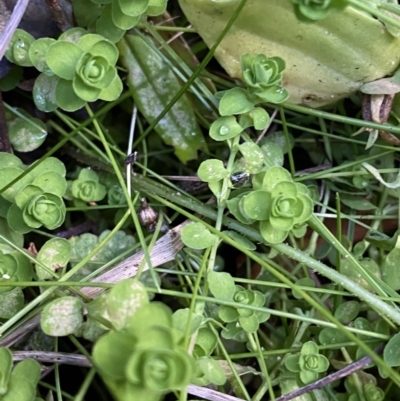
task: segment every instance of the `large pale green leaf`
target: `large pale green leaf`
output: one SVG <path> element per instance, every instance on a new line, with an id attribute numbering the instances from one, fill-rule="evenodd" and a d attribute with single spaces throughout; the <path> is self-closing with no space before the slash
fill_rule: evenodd
<path id="1" fill-rule="evenodd" d="M 247 2 L 233 25 L 215 51 L 215 57 L 230 75 L 236 78 L 241 78 L 240 57 L 243 53 L 257 54 L 262 53 L 269 57 L 278 56 L 285 60 L 286 68 L 283 78 L 284 85 L 290 94 L 289 102 L 304 104 L 316 107 L 333 102 L 358 90 L 363 83 L 376 80 L 392 73 L 398 66 L 400 59 L 400 39 L 392 36 L 381 22 L 367 14 L 349 6 L 344 11 L 330 14 L 323 20 L 311 23 L 299 21 L 294 12 L 292 0 L 255 0 Z M 188 20 L 209 47 L 213 45 L 239 5 L 239 0 L 179 0 L 180 5 Z"/>
<path id="2" fill-rule="evenodd" d="M 128 83 L 136 105 L 140 111 L 150 123 L 156 119 L 181 88 L 181 85 L 168 64 L 162 59 L 160 55 L 148 41 L 139 36 L 127 35 L 118 44 L 122 63 L 128 71 Z M 165 143 L 174 147 L 175 153 L 180 160 L 185 163 L 190 160 L 197 158 L 197 151 L 205 148 L 205 143 L 193 111 L 183 95 L 156 126 L 155 130 Z"/>

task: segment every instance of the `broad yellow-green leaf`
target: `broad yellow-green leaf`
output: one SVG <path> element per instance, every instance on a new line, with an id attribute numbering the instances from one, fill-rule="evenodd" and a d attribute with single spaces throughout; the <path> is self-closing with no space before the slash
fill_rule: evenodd
<path id="1" fill-rule="evenodd" d="M 140 36 L 126 35 L 118 44 L 122 63 L 128 71 L 128 83 L 136 105 L 140 111 L 150 123 L 156 119 L 181 88 L 181 84 L 168 65 L 150 42 Z M 165 143 L 174 147 L 176 156 L 184 163 L 197 157 L 197 151 L 205 148 L 205 143 L 193 111 L 186 98 L 182 96 L 156 126 L 155 130 Z"/>

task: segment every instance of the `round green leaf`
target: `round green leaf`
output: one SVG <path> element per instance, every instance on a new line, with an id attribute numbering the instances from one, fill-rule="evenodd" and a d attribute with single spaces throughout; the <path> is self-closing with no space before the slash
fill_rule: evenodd
<path id="1" fill-rule="evenodd" d="M 150 0 L 149 3 L 148 7 L 146 11 L 146 15 L 151 16 L 158 16 L 164 13 L 166 9 L 167 5 L 167 0 Z"/>
<path id="2" fill-rule="evenodd" d="M 75 75 L 75 71 L 77 63 L 84 53 L 82 49 L 76 44 L 72 42 L 64 41 L 58 41 L 49 46 L 46 56 L 46 61 L 48 66 L 54 74 L 65 80 L 72 80 Z"/>
<path id="3" fill-rule="evenodd" d="M 348 324 L 356 318 L 359 312 L 360 308 L 360 306 L 359 302 L 355 301 L 346 301 L 348 302 L 341 303 L 336 310 L 334 314 L 335 318 L 336 318 L 343 324 Z"/>
<path id="4" fill-rule="evenodd" d="M 81 27 L 76 27 L 69 29 L 61 34 L 58 39 L 60 41 L 66 41 L 74 43 L 78 43 L 82 36 L 88 34 L 87 30 Z M 91 3 L 92 12 L 93 10 L 93 4 Z M 83 1 L 82 0 L 78 1 L 83 3 Z M 80 24 L 83 25 L 90 25 L 88 24 Z M 75 10 L 75 3 L 74 5 L 74 12 Z"/>
<path id="5" fill-rule="evenodd" d="M 110 332 L 100 338 L 93 347 L 93 359 L 95 364 L 105 376 L 115 380 L 120 380 L 125 378 L 125 369 L 128 361 L 131 356 L 135 342 L 130 334 L 123 332 Z"/>
<path id="6" fill-rule="evenodd" d="M 75 332 L 83 324 L 83 316 L 82 312 L 83 306 L 81 301 L 74 297 L 66 296 L 55 300 L 46 305 L 41 316 L 41 327 L 45 334 L 52 336 L 66 336 Z"/>
<path id="7" fill-rule="evenodd" d="M 111 3 L 110 5 L 105 6 L 100 16 L 96 22 L 96 31 L 103 36 L 109 40 L 114 43 L 118 42 L 124 35 L 126 31 L 119 28 L 115 25 L 112 19 L 112 14 Z"/>
<path id="8" fill-rule="evenodd" d="M 8 292 L 4 293 L 0 293 L 0 319 L 9 319 L 22 309 L 24 305 L 24 295 L 22 289 L 19 287 L 15 287 L 14 289 Z"/>
<path id="9" fill-rule="evenodd" d="M 252 174 L 256 174 L 262 170 L 264 166 L 264 154 L 261 148 L 257 144 L 250 142 L 246 142 L 238 146 L 239 150 L 242 154 L 246 162 L 246 172 Z"/>
<path id="10" fill-rule="evenodd" d="M 86 101 L 80 98 L 75 92 L 72 85 L 72 81 L 61 79 L 57 83 L 55 96 L 57 105 L 62 109 L 70 112 L 75 111 L 81 109 L 85 105 Z"/>
<path id="11" fill-rule="evenodd" d="M 396 290 L 400 289 L 400 266 L 399 262 L 400 256 L 400 248 L 395 248 L 387 255 L 383 262 L 381 270 L 382 270 L 382 275 L 383 281 L 393 289 Z"/>
<path id="12" fill-rule="evenodd" d="M 41 146 L 46 139 L 47 135 L 46 125 L 40 120 L 36 118 L 31 118 L 27 120 L 20 118 L 16 118 L 10 126 L 9 133 L 11 143 L 13 147 L 16 151 L 23 152 L 29 152 L 34 150 Z"/>
<path id="13" fill-rule="evenodd" d="M 207 276 L 207 280 L 209 287 L 210 291 L 214 297 L 218 299 L 232 301 L 235 293 L 236 289 L 235 283 L 232 277 L 229 273 L 210 271 Z"/>
<path id="14" fill-rule="evenodd" d="M 178 330 L 183 334 L 186 333 L 187 326 L 190 316 L 190 327 L 188 335 L 190 336 L 196 332 L 200 326 L 203 320 L 203 316 L 190 312 L 189 308 L 185 308 L 183 309 L 179 309 L 173 313 L 172 319 L 173 321 L 173 327 Z"/>
<path id="15" fill-rule="evenodd" d="M 270 167 L 272 168 L 268 169 L 264 177 L 263 182 L 263 188 L 268 191 L 272 191 L 276 184 L 277 184 L 283 181 L 293 181 L 289 171 L 281 167 Z"/>
<path id="16" fill-rule="evenodd" d="M 250 193 L 244 197 L 242 199 L 240 203 L 243 211 L 245 215 L 252 219 L 257 220 L 264 220 L 268 219 L 270 215 L 271 201 L 271 195 L 268 191 L 258 190 Z"/>
<path id="17" fill-rule="evenodd" d="M 273 227 L 268 220 L 265 220 L 260 222 L 260 232 L 263 237 L 267 243 L 274 244 L 278 244 L 284 241 L 287 237 L 289 232 L 284 230 L 280 230 L 276 228 Z"/>
<path id="18" fill-rule="evenodd" d="M 218 385 L 223 385 L 226 381 L 226 376 L 224 371 L 217 361 L 211 358 L 205 357 L 197 359 L 196 364 L 197 368 L 201 371 L 208 381 L 208 383 L 212 383 Z"/>
<path id="19" fill-rule="evenodd" d="M 119 2 L 119 7 L 120 5 L 121 12 L 129 16 L 139 16 L 145 13 L 147 8 L 149 4 L 149 0 L 137 0 L 133 1 L 129 0 L 115 0 Z"/>
<path id="20" fill-rule="evenodd" d="M 215 243 L 218 239 L 214 234 L 210 233 L 208 229 L 201 223 L 194 223 L 192 222 L 184 227 L 181 234 L 181 238 L 183 243 L 187 246 L 194 249 L 203 249 L 207 248 Z"/>
<path id="21" fill-rule="evenodd" d="M 32 184 L 41 188 L 45 192 L 52 193 L 61 197 L 65 194 L 67 187 L 67 183 L 65 179 L 60 174 L 53 172 L 48 171 L 42 174 L 43 175 L 38 176 L 33 180 Z"/>
<path id="22" fill-rule="evenodd" d="M 323 328 L 319 334 L 318 339 L 320 344 L 323 345 L 334 345 L 347 342 L 348 338 L 344 332 L 339 330 L 335 328 L 331 328 L 327 327 Z"/>
<path id="23" fill-rule="evenodd" d="M 224 141 L 235 137 L 240 134 L 243 130 L 242 126 L 238 124 L 234 116 L 230 116 L 226 117 L 221 117 L 219 118 L 211 124 L 209 133 L 210 137 L 216 141 Z"/>
<path id="24" fill-rule="evenodd" d="M 139 281 L 132 279 L 127 279 L 120 282 L 113 287 L 109 293 L 107 300 L 107 310 L 111 322 L 116 329 L 117 330 L 122 330 L 134 314 L 143 306 L 149 303 L 147 292 L 144 287 Z"/>
<path id="25" fill-rule="evenodd" d="M 250 116 L 253 120 L 254 128 L 257 130 L 262 130 L 266 128 L 270 122 L 270 118 L 269 115 L 265 109 L 258 107 L 256 107 L 249 112 Z"/>
<path id="26" fill-rule="evenodd" d="M 46 54 L 50 45 L 56 42 L 56 40 L 51 38 L 40 38 L 32 43 L 29 49 L 29 56 L 34 67 L 41 72 L 45 73 L 47 75 L 53 75 L 51 70 L 48 67 L 46 61 Z"/>
<path id="27" fill-rule="evenodd" d="M 9 91 L 15 88 L 23 78 L 23 68 L 20 66 L 14 65 L 10 71 L 3 77 L 0 80 L 0 91 L 5 92 Z"/>
<path id="28" fill-rule="evenodd" d="M 117 99 L 120 95 L 123 89 L 122 81 L 118 75 L 116 75 L 114 79 L 111 83 L 107 88 L 102 89 L 99 95 L 99 99 L 107 101 L 113 101 Z"/>
<path id="29" fill-rule="evenodd" d="M 20 168 L 14 167 L 5 167 L 0 170 L 0 189 L 7 185 L 19 176 L 25 171 Z M 18 193 L 20 189 L 24 187 L 29 181 L 29 180 L 26 176 L 19 180 L 6 190 L 1 193 L 2 197 L 8 201 L 13 202 L 17 193 Z"/>
<path id="30" fill-rule="evenodd" d="M 388 366 L 395 367 L 400 366 L 400 333 L 397 333 L 391 338 L 384 349 L 383 358 L 385 362 Z"/>
<path id="31" fill-rule="evenodd" d="M 268 142 L 261 146 L 261 148 L 265 156 L 266 161 L 272 164 L 272 166 L 276 166 L 280 167 L 283 165 L 284 161 L 284 155 L 281 148 L 275 143 L 271 142 Z"/>
<path id="32" fill-rule="evenodd" d="M 248 92 L 243 88 L 238 87 L 225 91 L 220 101 L 219 108 L 219 112 L 221 116 L 231 116 L 235 114 L 242 114 L 248 112 L 254 108 L 254 104 L 249 100 L 248 96 Z"/>
<path id="33" fill-rule="evenodd" d="M 57 75 L 49 76 L 43 73 L 36 78 L 32 94 L 34 102 L 36 106 L 40 111 L 47 112 L 51 112 L 57 109 L 58 106 L 56 100 L 56 89 L 60 79 Z"/>
<path id="34" fill-rule="evenodd" d="M 54 157 L 48 157 L 40 162 L 36 162 L 31 165 L 35 165 L 35 167 L 28 175 L 31 179 L 35 179 L 40 176 L 46 173 L 51 172 L 57 174 L 64 178 L 66 174 L 66 169 L 64 164 L 58 159 Z M 60 191 L 54 191 L 57 195 Z M 51 192 L 53 191 L 48 191 Z"/>
<path id="35" fill-rule="evenodd" d="M 218 312 L 218 316 L 222 321 L 226 323 L 233 322 L 237 320 L 239 316 L 237 311 L 234 307 L 223 305 L 219 308 Z"/>
<path id="36" fill-rule="evenodd" d="M 35 40 L 33 36 L 27 32 L 21 29 L 16 29 L 11 39 L 5 52 L 5 57 L 11 62 L 18 65 L 25 67 L 29 67 L 33 65 L 30 59 L 29 54 L 29 49 L 31 45 Z"/>
<path id="37" fill-rule="evenodd" d="M 194 350 L 194 354 L 198 357 L 211 355 L 216 346 L 218 341 L 217 337 L 211 329 L 207 327 L 201 327 L 198 331 L 196 339 L 196 342 Z M 201 352 L 201 356 L 199 352 L 199 351 Z M 199 347 L 201 350 L 198 350 Z"/>
<path id="38" fill-rule="evenodd" d="M 112 18 L 114 23 L 118 28 L 126 30 L 133 28 L 140 20 L 141 19 L 141 15 L 133 16 L 128 15 L 122 12 L 118 1 L 113 1 L 112 4 Z"/>
<path id="39" fill-rule="evenodd" d="M 45 243 L 41 248 L 38 253 L 36 259 L 39 262 L 43 265 L 49 268 L 49 270 L 54 271 L 63 267 L 67 265 L 71 257 L 71 244 L 66 239 L 60 238 L 52 238 Z M 36 264 L 36 271 L 38 275 L 39 280 L 43 280 L 48 279 L 52 277 L 52 275 L 40 266 Z"/>
<path id="40" fill-rule="evenodd" d="M 201 180 L 205 182 L 217 182 L 229 176 L 229 172 L 225 168 L 221 160 L 214 159 L 210 159 L 202 162 L 199 167 L 198 171 L 198 175 Z"/>

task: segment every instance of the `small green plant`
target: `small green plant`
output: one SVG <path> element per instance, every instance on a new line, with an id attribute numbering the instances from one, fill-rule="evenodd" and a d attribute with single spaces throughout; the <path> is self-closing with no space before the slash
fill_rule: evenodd
<path id="1" fill-rule="evenodd" d="M 253 221 L 260 221 L 259 226 L 260 232 L 264 239 L 269 243 L 277 244 L 284 241 L 290 232 L 299 233 L 301 237 L 304 233 L 303 226 L 312 215 L 313 207 L 313 202 L 309 195 L 307 187 L 302 184 L 294 183 L 289 172 L 281 167 L 276 167 L 271 168 L 264 173 L 257 175 L 253 181 L 253 191 L 241 196 L 239 203 L 239 208 L 244 218 Z"/>
<path id="2" fill-rule="evenodd" d="M 5 187 L 11 183 L 8 189 L 2 192 L 1 196 L 3 200 L 2 216 L 7 218 L 8 223 L 11 229 L 20 233 L 26 233 L 36 228 L 44 227 L 48 229 L 54 229 L 61 226 L 65 218 L 66 210 L 64 202 L 62 198 L 67 188 L 67 183 L 65 179 L 65 167 L 62 162 L 55 158 L 49 158 L 41 163 L 37 163 L 37 166 L 22 178 L 12 184 L 13 180 L 22 174 L 26 168 L 18 158 L 9 154 L 1 153 L 0 176 L 0 186 Z"/>
<path id="3" fill-rule="evenodd" d="M 217 313 L 220 319 L 227 324 L 222 333 L 223 337 L 231 339 L 233 338 L 237 339 L 241 337 L 241 332 L 254 333 L 258 330 L 260 323 L 264 322 L 270 318 L 268 313 L 241 307 L 241 305 L 252 306 L 262 308 L 265 303 L 265 295 L 259 291 L 248 289 L 235 284 L 233 278 L 228 273 L 220 272 L 210 272 L 208 275 L 208 283 L 211 291 L 215 298 L 227 301 L 236 302 L 236 307 L 224 305 L 219 306 Z"/>
<path id="4" fill-rule="evenodd" d="M 302 347 L 299 355 L 291 355 L 285 362 L 286 368 L 290 371 L 299 373 L 300 380 L 304 383 L 307 384 L 317 380 L 320 373 L 326 372 L 329 366 L 329 362 L 327 358 L 323 355 L 319 354 L 318 347 L 314 342 L 310 341 L 302 345 Z"/>
<path id="5" fill-rule="evenodd" d="M 122 91 L 122 82 L 117 73 L 116 64 L 119 54 L 115 45 L 100 35 L 90 34 L 82 28 L 73 28 L 68 31 L 64 32 L 57 41 L 50 39 L 45 41 L 41 38 L 34 42 L 21 30 L 16 31 L 6 53 L 7 58 L 18 65 L 26 65 L 28 61 L 43 73 L 36 79 L 33 91 L 35 104 L 40 110 L 48 112 L 53 111 L 58 107 L 68 111 L 73 111 L 82 108 L 86 102 L 92 102 L 98 99 L 109 101 L 117 99 Z M 21 47 L 24 55 L 19 54 Z"/>

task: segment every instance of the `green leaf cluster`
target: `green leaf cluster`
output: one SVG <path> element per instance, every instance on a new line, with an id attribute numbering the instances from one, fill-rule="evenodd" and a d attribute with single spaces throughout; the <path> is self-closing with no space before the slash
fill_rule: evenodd
<path id="1" fill-rule="evenodd" d="M 246 341 L 247 337 L 243 331 L 247 333 L 254 333 L 259 329 L 259 324 L 268 320 L 270 314 L 268 313 L 241 307 L 241 305 L 252 306 L 260 308 L 264 306 L 265 300 L 265 295 L 259 291 L 248 289 L 235 284 L 233 278 L 229 273 L 221 272 L 210 272 L 208 275 L 208 282 L 211 292 L 215 298 L 227 301 L 235 302 L 237 306 L 220 305 L 217 311 L 218 316 L 223 322 L 227 324 L 222 333 L 223 338 L 234 339 L 238 341 Z"/>
<path id="2" fill-rule="evenodd" d="M 251 224 L 258 221 L 260 232 L 263 237 L 268 243 L 275 244 L 280 243 L 285 240 L 291 230 L 295 236 L 304 234 L 304 228 L 307 221 L 311 216 L 313 209 L 313 202 L 305 185 L 294 182 L 289 172 L 285 169 L 276 165 L 266 171 L 256 175 L 253 180 L 253 191 L 240 194 L 235 201 L 228 201 L 228 208 L 239 220 L 247 224 Z"/>
<path id="3" fill-rule="evenodd" d="M 305 343 L 302 347 L 299 355 L 291 355 L 285 362 L 285 366 L 289 371 L 299 373 L 300 380 L 305 384 L 307 384 L 317 380 L 320 373 L 327 371 L 329 364 L 329 360 L 323 355 L 319 354 L 318 346 L 314 342 L 310 341 Z"/>
<path id="4" fill-rule="evenodd" d="M 301 20 L 306 22 L 315 21 L 323 19 L 333 10 L 337 10 L 344 9 L 348 4 L 348 0 L 291 0 L 295 8 L 295 12 L 297 17 Z"/>
<path id="5" fill-rule="evenodd" d="M 255 55 L 245 54 L 240 58 L 243 80 L 247 87 L 242 89 L 238 87 L 225 91 L 216 94 L 220 98 L 219 111 L 221 117 L 216 120 L 210 127 L 210 135 L 214 140 L 219 141 L 227 140 L 236 137 L 245 129 L 252 126 L 258 130 L 262 130 L 269 124 L 270 118 L 265 109 L 255 105 L 266 102 L 275 103 L 280 103 L 286 100 L 289 95 L 287 91 L 282 85 L 282 78 L 285 67 L 285 63 L 280 57 L 275 57 L 269 58 L 262 54 Z M 239 114 L 239 120 L 234 116 Z"/>
<path id="6" fill-rule="evenodd" d="M 135 237 L 128 235 L 123 231 L 117 231 L 110 241 L 95 254 L 77 273 L 73 275 L 73 279 L 79 281 L 94 271 L 122 254 L 135 245 Z M 111 230 L 104 230 L 99 236 L 89 233 L 85 233 L 81 235 L 72 237 L 68 240 L 71 245 L 72 250 L 71 259 L 71 263 L 72 267 L 78 263 L 98 246 L 109 234 Z"/>
<path id="7" fill-rule="evenodd" d="M 11 351 L 4 347 L 0 347 L 0 401 L 32 401 L 34 400 L 41 401 L 41 399 L 36 398 L 36 387 L 40 378 L 41 371 L 40 364 L 36 361 L 32 359 L 27 359 L 20 362 L 13 368 L 13 357 Z"/>
<path id="8" fill-rule="evenodd" d="M 152 401 L 160 400 L 164 394 L 172 390 L 184 389 L 191 381 L 194 371 L 194 361 L 181 345 L 182 336 L 173 327 L 172 311 L 162 303 L 150 303 L 141 307 L 133 316 L 126 320 L 124 329 L 107 333 L 98 340 L 93 349 L 93 360 L 103 379 L 117 400 L 122 401 L 133 399 Z"/>
<path id="9" fill-rule="evenodd" d="M 140 20 L 146 16 L 158 16 L 164 12 L 167 4 L 167 0 L 137 0 L 133 1 L 129 0 L 73 0 L 74 13 L 79 24 L 84 27 L 88 26 L 92 29 L 95 29 L 98 34 L 102 35 L 106 38 L 115 43 L 121 39 L 126 31 L 134 27 Z"/>
<path id="10" fill-rule="evenodd" d="M 115 66 L 119 55 L 118 51 L 114 44 L 100 35 L 87 33 L 83 28 L 72 28 L 62 34 L 58 40 L 43 38 L 34 41 L 26 39 L 26 32 L 17 30 L 7 49 L 6 56 L 8 60 L 22 66 L 27 66 L 27 58 L 30 64 L 37 68 L 41 73 L 34 83 L 33 96 L 35 103 L 39 110 L 49 112 L 59 107 L 67 111 L 74 111 L 83 107 L 86 102 L 92 102 L 98 99 L 109 101 L 116 100 L 122 91 L 122 82 L 119 77 Z M 24 57 L 18 55 L 22 46 Z M 21 37 L 25 38 L 24 45 L 21 44 Z"/>
<path id="11" fill-rule="evenodd" d="M 50 157 L 40 163 L 36 163 L 35 168 L 23 177 L 15 182 L 7 189 L 2 192 L 0 198 L 0 215 L 6 218 L 9 226 L 14 231 L 24 234 L 36 228 L 44 227 L 50 230 L 54 229 L 62 225 L 64 221 L 66 212 L 65 205 L 62 197 L 66 191 L 67 185 L 65 178 L 66 171 L 62 162 L 55 158 Z M 8 153 L 0 153 L 0 188 L 3 188 L 14 181 L 25 171 L 28 166 L 23 165 L 20 159 Z"/>
<path id="12" fill-rule="evenodd" d="M 94 171 L 90 169 L 82 169 L 79 174 L 77 179 L 72 181 L 68 182 L 69 186 L 69 193 L 72 194 L 73 198 L 86 202 L 95 202 L 100 201 L 107 195 L 107 191 L 105 186 L 99 182 L 99 178 L 98 174 Z"/>

